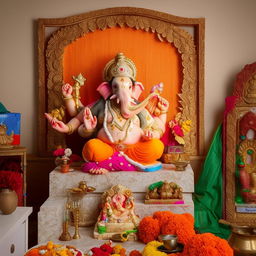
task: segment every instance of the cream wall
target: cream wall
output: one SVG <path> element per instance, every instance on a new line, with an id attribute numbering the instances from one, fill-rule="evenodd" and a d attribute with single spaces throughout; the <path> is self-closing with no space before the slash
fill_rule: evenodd
<path id="1" fill-rule="evenodd" d="M 208 145 L 212 135 L 221 119 L 225 98 L 230 92 L 236 75 L 244 65 L 256 61 L 256 35 L 255 31 L 256 21 L 256 0 L 250 0 L 156 0 L 111 0 L 107 1 L 98 0 L 0 0 L 0 30 L 1 34 L 0 41 L 0 75 L 1 79 L 0 100 L 11 112 L 18 112 L 22 113 L 21 134 L 21 144 L 27 147 L 29 153 L 36 153 L 37 129 L 37 87 L 36 40 L 36 19 L 43 18 L 65 17 L 103 8 L 125 6 L 148 8 L 179 16 L 196 18 L 201 17 L 206 17 L 205 54 L 205 131 L 206 145 Z"/>

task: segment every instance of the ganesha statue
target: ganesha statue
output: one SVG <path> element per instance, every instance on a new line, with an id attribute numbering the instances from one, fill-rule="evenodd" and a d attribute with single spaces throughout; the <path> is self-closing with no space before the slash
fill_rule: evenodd
<path id="1" fill-rule="evenodd" d="M 131 233 L 136 233 L 138 225 L 140 221 L 139 217 L 135 214 L 134 209 L 134 201 L 133 194 L 130 189 L 122 185 L 118 184 L 118 185 L 113 186 L 102 194 L 102 208 L 96 224 L 94 234 L 95 238 L 104 239 L 109 239 L 115 234 L 128 232 Z"/>
<path id="2" fill-rule="evenodd" d="M 164 145 L 160 139 L 165 131 L 166 120 L 169 103 L 160 94 L 163 89 L 162 83 L 153 86 L 149 94 L 143 101 L 139 102 L 139 97 L 144 88 L 141 83 L 136 81 L 136 69 L 135 64 L 121 53 L 118 53 L 115 58 L 108 62 L 104 69 L 104 82 L 98 86 L 97 90 L 100 94 L 101 98 L 93 104 L 85 107 L 81 102 L 77 105 L 72 94 L 73 90 L 72 86 L 68 84 L 63 85 L 62 90 L 65 106 L 69 114 L 73 118 L 66 124 L 49 114 L 45 114 L 52 127 L 59 132 L 70 134 L 77 130 L 80 136 L 88 139 L 83 148 L 82 153 L 85 163 L 82 170 L 94 174 L 102 174 L 108 171 L 123 170 L 127 171 L 142 170 L 149 171 L 156 170 L 161 168 L 161 163 L 156 161 L 161 157 L 164 149 Z"/>

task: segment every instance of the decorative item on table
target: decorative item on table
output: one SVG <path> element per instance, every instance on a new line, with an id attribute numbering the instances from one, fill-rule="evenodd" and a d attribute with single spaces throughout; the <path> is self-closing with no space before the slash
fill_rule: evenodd
<path id="1" fill-rule="evenodd" d="M 40 256 L 44 255 L 51 256 L 84 256 L 83 252 L 73 246 L 63 245 L 59 244 L 55 244 L 51 241 L 50 240 L 47 244 L 43 245 L 38 245 L 28 250 L 24 256 Z"/>
<path id="2" fill-rule="evenodd" d="M 95 227 L 94 233 L 94 237 L 98 239 L 111 239 L 115 235 L 122 234 L 127 231 L 136 230 L 139 223 L 139 217 L 135 214 L 134 209 L 134 201 L 133 194 L 129 188 L 119 184 L 112 187 L 108 190 L 103 193 L 102 198 L 102 208 Z M 128 236 L 128 240 L 137 240 L 136 232 L 130 232 Z"/>
<path id="3" fill-rule="evenodd" d="M 122 233 L 117 233 L 113 235 L 112 234 L 111 240 L 117 242 L 125 242 L 129 240 L 129 235 L 135 233 L 137 233 L 137 229 L 133 229 L 135 230 L 128 230 Z"/>
<path id="4" fill-rule="evenodd" d="M 68 198 L 66 206 L 67 207 L 63 210 L 68 214 L 70 214 L 70 220 L 68 216 L 68 221 L 71 220 L 71 223 L 74 225 L 75 229 L 75 234 L 73 235 L 73 239 L 79 239 L 80 237 L 79 230 L 80 214 L 81 202 L 83 198 L 87 193 L 95 191 L 95 188 L 87 185 L 85 181 L 80 181 L 78 185 L 78 187 L 74 187 L 67 190 L 68 194 Z M 66 232 L 64 228 L 62 234 Z M 66 217 L 63 222 L 67 221 Z M 62 224 L 65 225 L 65 223 Z M 64 215 L 65 217 L 65 212 Z"/>
<path id="5" fill-rule="evenodd" d="M 53 153 L 54 156 L 56 156 L 55 162 L 58 167 L 58 165 L 60 166 L 60 170 L 61 172 L 65 173 L 69 171 L 70 163 L 70 157 L 72 154 L 72 150 L 69 148 L 61 148 L 61 146 L 58 146 L 58 147 Z"/>
<path id="6" fill-rule="evenodd" d="M 190 132 L 191 126 L 191 120 L 183 120 L 182 115 L 181 117 L 181 112 L 180 112 L 176 114 L 175 119 L 170 121 L 169 123 L 169 127 L 171 131 L 169 144 L 166 148 L 162 158 L 164 163 L 170 163 L 175 164 L 176 168 L 176 170 L 180 171 L 184 170 L 187 165 L 189 162 L 189 154 L 185 152 L 184 147 L 185 149 L 185 140 L 186 134 Z"/>
<path id="7" fill-rule="evenodd" d="M 62 232 L 59 238 L 60 241 L 68 241 L 72 239 L 72 238 L 68 230 L 69 229 L 70 215 L 70 211 L 71 205 L 69 201 L 69 196 L 65 205 L 63 215 Z"/>
<path id="8" fill-rule="evenodd" d="M 158 236 L 158 240 L 164 244 L 159 246 L 158 245 L 157 250 L 158 250 L 162 252 L 169 253 L 171 253 L 182 252 L 183 250 L 184 245 L 180 243 L 178 243 L 178 239 L 177 235 L 169 234 L 163 234 Z"/>
<path id="9" fill-rule="evenodd" d="M 161 181 L 154 183 L 149 186 L 148 187 L 145 198 L 145 204 L 184 204 L 184 202 L 182 192 L 183 191 L 181 187 L 177 184 L 173 182 Z"/>
<path id="10" fill-rule="evenodd" d="M 0 103 L 0 125 L 2 126 L 0 132 L 0 149 L 2 145 L 19 145 L 20 143 L 20 124 L 21 114 L 19 113 L 11 113 L 5 108 L 1 102 Z M 8 143 L 3 143 L 3 142 L 7 142 Z"/>
<path id="11" fill-rule="evenodd" d="M 235 255 L 248 256 L 256 255 L 256 226 L 251 226 L 239 225 L 232 223 L 229 222 L 223 219 L 219 220 L 219 223 L 230 226 L 231 228 L 231 233 L 228 239 L 229 245 L 234 249 Z"/>
<path id="12" fill-rule="evenodd" d="M 13 133 L 12 131 L 10 135 L 7 135 L 7 126 L 4 124 L 0 124 L 0 149 L 13 148 L 13 147 L 12 143 L 14 139 L 13 137 Z"/>
<path id="13" fill-rule="evenodd" d="M 3 214 L 10 214 L 15 211 L 16 208 L 18 204 L 18 198 L 17 194 L 21 195 L 20 199 L 22 204 L 22 187 L 23 181 L 21 173 L 16 172 L 12 171 L 0 171 L 0 210 L 1 210 Z"/>

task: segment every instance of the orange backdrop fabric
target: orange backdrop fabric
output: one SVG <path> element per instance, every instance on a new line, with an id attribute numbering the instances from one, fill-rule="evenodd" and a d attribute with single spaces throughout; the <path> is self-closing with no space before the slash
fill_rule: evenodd
<path id="1" fill-rule="evenodd" d="M 63 62 L 63 77 L 65 83 L 75 84 L 71 77 L 80 73 L 87 79 L 84 86 L 80 89 L 81 95 L 81 100 L 84 105 L 88 105 L 98 99 L 99 95 L 96 89 L 103 80 L 103 70 L 108 61 L 114 58 L 118 52 L 122 52 L 136 64 L 137 72 L 136 81 L 142 82 L 145 88 L 144 92 L 141 94 L 140 99 L 144 99 L 148 94 L 152 86 L 162 82 L 164 83 L 164 89 L 162 96 L 168 100 L 170 104 L 167 120 L 173 119 L 178 110 L 178 93 L 180 93 L 182 81 L 182 67 L 180 55 L 175 47 L 171 44 L 167 42 L 161 42 L 155 33 L 147 32 L 126 27 L 113 27 L 103 31 L 99 30 L 88 33 L 67 46 L 64 51 Z"/>

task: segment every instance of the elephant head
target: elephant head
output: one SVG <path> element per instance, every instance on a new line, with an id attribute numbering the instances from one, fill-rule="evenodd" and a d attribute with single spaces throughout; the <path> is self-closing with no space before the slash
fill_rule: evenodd
<path id="1" fill-rule="evenodd" d="M 125 76 L 119 76 L 112 79 L 111 85 L 107 82 L 102 83 L 96 90 L 102 95 L 105 100 L 109 98 L 111 99 L 115 99 L 120 106 L 121 113 L 124 118 L 128 119 L 142 111 L 148 103 L 149 100 L 157 94 L 151 93 L 148 97 L 138 104 L 136 102 L 144 88 L 142 84 L 138 82 L 133 82 L 129 77 Z"/>

